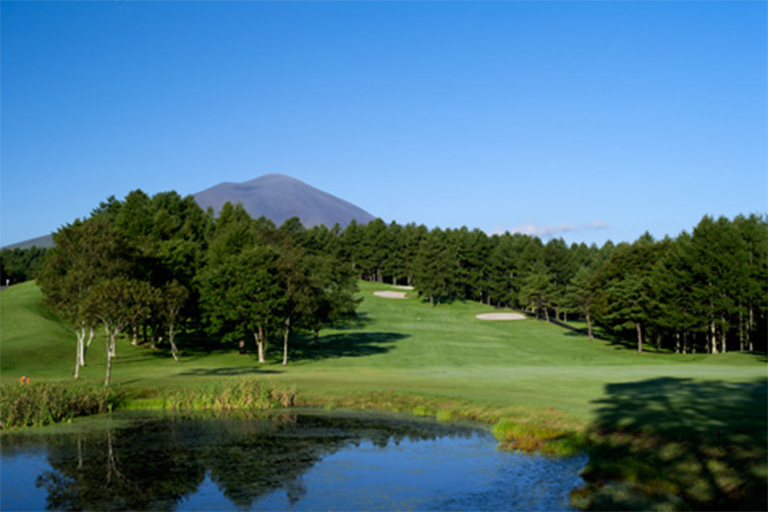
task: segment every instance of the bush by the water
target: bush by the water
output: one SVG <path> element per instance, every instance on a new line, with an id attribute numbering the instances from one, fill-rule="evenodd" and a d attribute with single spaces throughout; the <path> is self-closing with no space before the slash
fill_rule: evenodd
<path id="1" fill-rule="evenodd" d="M 3 385 L 0 389 L 0 428 L 10 428 L 32 426 L 42 426 L 71 419 L 76 417 L 104 413 L 112 410 L 120 402 L 120 395 L 113 390 L 96 384 L 80 383 L 47 383 L 43 382 L 24 385 Z"/>
<path id="2" fill-rule="evenodd" d="M 199 410 L 224 412 L 231 411 L 256 410 L 263 410 L 281 407 L 289 407 L 295 404 L 296 393 L 294 389 L 275 388 L 266 383 L 248 379 L 222 383 L 199 389 L 181 389 L 168 392 L 163 399 L 165 407 L 174 411 L 188 411 Z"/>

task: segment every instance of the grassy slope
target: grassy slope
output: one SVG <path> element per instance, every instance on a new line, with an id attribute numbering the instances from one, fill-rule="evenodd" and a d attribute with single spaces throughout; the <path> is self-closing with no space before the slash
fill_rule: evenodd
<path id="1" fill-rule="evenodd" d="M 132 347 L 123 340 L 113 375 L 117 384 L 141 387 L 191 386 L 224 377 L 261 374 L 281 385 L 295 385 L 302 396 L 325 401 L 355 393 L 374 392 L 424 395 L 445 401 L 452 400 L 527 414 L 549 410 L 562 411 L 574 427 L 594 420 L 610 384 L 631 383 L 656 387 L 661 379 L 674 379 L 681 384 L 752 382 L 766 377 L 765 358 L 745 354 L 671 356 L 667 354 L 644 354 L 580 336 L 550 324 L 532 320 L 501 322 L 475 320 L 475 315 L 491 308 L 467 301 L 431 308 L 417 299 L 412 291 L 406 301 L 374 297 L 372 291 L 388 287 L 362 283 L 361 323 L 344 329 L 324 332 L 318 347 L 311 349 L 299 341 L 287 368 L 275 363 L 259 367 L 251 356 L 242 356 L 231 350 L 200 353 L 187 351 L 182 363 L 176 363 L 164 352 Z M 23 373 L 34 378 L 66 378 L 71 375 L 75 336 L 40 307 L 40 292 L 32 282 L 8 288 L 0 296 L 0 355 L 3 382 L 17 380 Z M 104 373 L 104 342 L 99 336 L 92 346 L 84 373 L 86 379 L 100 380 Z M 279 347 L 272 346 L 272 356 L 277 361 Z"/>

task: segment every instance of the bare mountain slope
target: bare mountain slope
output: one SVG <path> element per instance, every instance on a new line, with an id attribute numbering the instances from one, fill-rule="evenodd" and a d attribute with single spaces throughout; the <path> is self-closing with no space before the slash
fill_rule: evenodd
<path id="1" fill-rule="evenodd" d="M 241 203 L 253 218 L 264 216 L 279 226 L 286 220 L 294 216 L 299 217 L 306 228 L 324 223 L 329 229 L 337 223 L 342 227 L 346 227 L 353 219 L 359 224 L 367 223 L 375 218 L 368 212 L 350 203 L 293 178 L 280 174 L 268 174 L 244 183 L 222 183 L 192 195 L 203 210 L 212 207 L 217 214 L 225 202 Z M 33 245 L 40 247 L 54 247 L 51 234 L 1 248 L 27 248 Z"/>
<path id="2" fill-rule="evenodd" d="M 244 183 L 225 182 L 193 195 L 195 199 L 202 208 L 212 207 L 217 214 L 225 202 L 241 203 L 253 218 L 263 216 L 271 220 L 278 226 L 291 217 L 297 216 L 307 228 L 324 223 L 328 227 L 333 227 L 336 222 L 345 227 L 354 219 L 359 224 L 366 223 L 374 219 L 371 214 L 352 204 L 288 176 L 280 174 L 268 174 Z"/>

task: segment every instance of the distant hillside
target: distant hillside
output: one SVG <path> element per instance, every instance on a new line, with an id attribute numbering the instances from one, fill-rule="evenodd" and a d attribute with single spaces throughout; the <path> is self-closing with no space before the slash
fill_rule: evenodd
<path id="1" fill-rule="evenodd" d="M 253 218 L 264 216 L 279 226 L 291 217 L 298 217 L 307 228 L 322 224 L 330 228 L 337 224 L 345 228 L 353 219 L 359 224 L 364 224 L 374 220 L 374 216 L 359 207 L 298 180 L 282 174 L 268 174 L 244 183 L 233 183 L 225 182 L 192 195 L 203 210 L 212 207 L 217 214 L 225 202 L 241 203 Z M 55 246 L 51 235 L 46 235 L 3 247 L 25 249 L 34 246 L 48 248 Z"/>
<path id="2" fill-rule="evenodd" d="M 263 216 L 271 220 L 278 226 L 291 217 L 299 217 L 303 224 L 307 227 L 323 224 L 330 227 L 337 223 L 345 227 L 354 219 L 357 223 L 362 224 L 374 220 L 374 216 L 362 209 L 350 203 L 293 178 L 280 174 L 268 174 L 244 183 L 223 183 L 193 195 L 195 199 L 204 209 L 212 207 L 217 214 L 225 202 L 241 203 L 253 218 Z"/>
<path id="3" fill-rule="evenodd" d="M 6 246 L 2 246 L 2 249 L 28 249 L 35 246 L 41 248 L 52 248 L 54 245 L 52 235 L 46 235 Z"/>

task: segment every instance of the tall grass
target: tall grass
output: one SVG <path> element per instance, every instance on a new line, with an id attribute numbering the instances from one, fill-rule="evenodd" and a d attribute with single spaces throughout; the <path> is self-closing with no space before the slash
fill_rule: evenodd
<path id="1" fill-rule="evenodd" d="M 7 429 L 29 426 L 41 426 L 69 420 L 76 417 L 109 412 L 121 402 L 121 395 L 113 390 L 97 384 L 83 383 L 42 382 L 25 385 L 4 385 L 0 387 L 0 426 Z"/>
<path id="2" fill-rule="evenodd" d="M 495 438 L 499 441 L 500 448 L 506 450 L 515 450 L 562 456 L 573 455 L 582 451 L 586 445 L 586 440 L 581 434 L 571 431 L 566 431 L 548 424 L 544 421 L 532 422 L 522 422 L 504 419 L 495 423 L 492 430 Z"/>
<path id="3" fill-rule="evenodd" d="M 230 412 L 237 411 L 258 411 L 282 407 L 289 407 L 294 405 L 296 400 L 296 393 L 295 389 L 276 388 L 264 382 L 253 379 L 241 379 L 241 380 L 212 384 L 202 388 L 188 388 L 169 391 L 164 394 L 163 398 L 164 408 L 177 412 L 200 411 Z"/>

